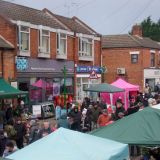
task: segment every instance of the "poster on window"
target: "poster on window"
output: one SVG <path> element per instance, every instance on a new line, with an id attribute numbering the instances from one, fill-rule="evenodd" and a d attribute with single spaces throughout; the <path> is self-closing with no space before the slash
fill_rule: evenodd
<path id="1" fill-rule="evenodd" d="M 32 105 L 32 111 L 33 115 L 37 117 L 41 117 L 41 105 Z"/>
<path id="2" fill-rule="evenodd" d="M 57 96 L 60 95 L 60 84 L 58 83 L 53 83 L 53 96 Z"/>

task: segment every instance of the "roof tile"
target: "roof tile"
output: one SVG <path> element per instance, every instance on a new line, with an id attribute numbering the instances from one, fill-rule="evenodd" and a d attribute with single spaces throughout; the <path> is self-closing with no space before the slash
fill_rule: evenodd
<path id="1" fill-rule="evenodd" d="M 134 48 L 141 47 L 155 49 L 160 49 L 160 44 L 159 46 L 158 42 L 154 41 L 149 38 L 134 36 L 127 34 L 123 34 L 125 35 L 113 35 L 103 36 L 102 41 L 102 48 Z"/>
<path id="2" fill-rule="evenodd" d="M 58 29 L 64 29 L 66 28 L 55 19 L 57 18 L 52 17 L 40 10 L 35 9 L 27 7 L 12 3 L 1 0 L 0 1 L 0 14 L 12 20 L 29 22 L 36 25 L 42 25 Z"/>

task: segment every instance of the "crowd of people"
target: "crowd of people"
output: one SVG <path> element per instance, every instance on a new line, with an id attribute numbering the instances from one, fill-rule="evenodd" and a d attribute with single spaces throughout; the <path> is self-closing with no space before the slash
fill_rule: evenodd
<path id="1" fill-rule="evenodd" d="M 20 105 L 14 110 L 11 104 L 6 108 L 5 112 L 0 111 L 0 153 L 0 157 L 5 157 L 29 144 L 33 143 L 43 137 L 44 137 L 53 132 L 58 128 L 61 127 L 69 129 L 86 133 L 91 131 L 100 127 L 106 126 L 124 117 L 134 113 L 146 107 L 154 105 L 160 103 L 160 98 L 159 94 L 155 94 L 153 97 L 149 92 L 144 95 L 140 93 L 137 94 L 137 96 L 130 96 L 129 108 L 126 111 L 121 97 L 117 98 L 115 105 L 113 106 L 107 104 L 102 101 L 93 102 L 87 97 L 84 99 L 82 104 L 74 103 L 68 103 L 66 107 L 63 107 L 59 105 L 55 105 L 55 119 L 54 123 L 51 122 L 53 119 L 49 122 L 48 120 L 27 119 L 24 113 L 23 107 Z"/>

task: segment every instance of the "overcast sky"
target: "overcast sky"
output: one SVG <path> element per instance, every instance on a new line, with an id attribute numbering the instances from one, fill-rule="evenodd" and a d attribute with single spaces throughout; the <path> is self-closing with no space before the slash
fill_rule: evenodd
<path id="1" fill-rule="evenodd" d="M 143 19 L 149 16 L 151 16 L 154 21 L 157 21 L 160 17 L 160 0 L 8 0 L 20 4 L 25 5 L 33 8 L 40 9 L 47 8 L 53 12 L 57 14 L 58 14 L 71 17 L 72 16 L 76 16 L 78 17 L 98 32 L 102 34 L 117 34 L 128 33 L 131 29 L 132 25 L 136 23 L 140 23 Z"/>

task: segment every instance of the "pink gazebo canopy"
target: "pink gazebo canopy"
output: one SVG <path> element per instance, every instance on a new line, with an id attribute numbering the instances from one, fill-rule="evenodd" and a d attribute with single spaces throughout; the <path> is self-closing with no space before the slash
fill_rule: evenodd
<path id="1" fill-rule="evenodd" d="M 112 85 L 113 85 L 120 88 L 125 89 L 125 91 L 139 91 L 139 87 L 140 86 L 131 84 L 120 78 L 119 79 L 112 83 Z"/>
<path id="2" fill-rule="evenodd" d="M 40 88 L 44 88 L 43 89 L 49 86 L 49 84 L 43 80 L 41 79 L 36 82 L 32 84 L 32 86 Z"/>
<path id="3" fill-rule="evenodd" d="M 131 84 L 120 78 L 118 79 L 110 85 L 116 86 L 116 87 L 124 89 L 126 91 L 119 93 L 114 93 L 113 96 L 113 101 L 114 105 L 116 101 L 119 97 L 121 97 L 123 102 L 124 102 L 126 111 L 129 106 L 129 92 L 135 92 L 139 91 L 139 87 L 140 86 Z M 101 93 L 101 95 L 104 101 L 108 103 L 109 104 L 111 104 L 111 102 L 109 98 L 109 94 L 107 93 Z"/>

